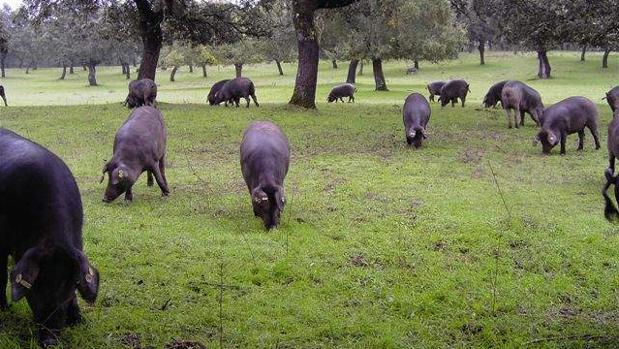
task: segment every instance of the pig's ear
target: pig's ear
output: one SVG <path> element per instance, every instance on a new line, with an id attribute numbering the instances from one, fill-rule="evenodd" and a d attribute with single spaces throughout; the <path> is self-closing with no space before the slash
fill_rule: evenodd
<path id="1" fill-rule="evenodd" d="M 262 189 L 258 188 L 257 188 L 252 191 L 252 201 L 256 204 L 260 204 L 264 202 L 268 201 L 268 196 Z"/>
<path id="2" fill-rule="evenodd" d="M 75 249 L 71 251 L 71 257 L 77 266 L 77 275 L 76 279 L 77 289 L 81 297 L 90 304 L 93 304 L 97 298 L 99 285 L 99 273 L 97 269 L 89 263 L 88 259 L 82 251 Z"/>
<path id="3" fill-rule="evenodd" d="M 23 298 L 32 287 L 36 280 L 39 273 L 39 263 L 43 255 L 42 250 L 38 247 L 33 247 L 26 251 L 11 273 L 12 293 L 12 300 L 16 302 Z"/>

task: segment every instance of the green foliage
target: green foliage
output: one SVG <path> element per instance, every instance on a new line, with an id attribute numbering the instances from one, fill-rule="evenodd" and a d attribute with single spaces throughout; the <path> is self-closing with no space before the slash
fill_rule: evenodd
<path id="1" fill-rule="evenodd" d="M 242 64 L 257 63 L 264 60 L 263 46 L 255 39 L 245 38 L 245 39 L 229 44 L 225 44 L 213 47 L 214 54 L 218 61 L 225 64 Z"/>
<path id="2" fill-rule="evenodd" d="M 203 45 L 199 45 L 201 46 L 197 46 L 194 50 L 195 54 L 195 62 L 199 64 L 200 65 L 213 65 L 218 63 L 217 59 L 213 53 L 211 48 L 209 46 Z"/>
<path id="3" fill-rule="evenodd" d="M 511 43 L 537 51 L 547 51 L 569 40 L 570 34 L 567 18 L 567 13 L 563 5 L 569 0 L 548 1 L 544 0 L 508 0 L 503 2 L 499 9 L 501 10 L 502 26 L 502 32 Z"/>

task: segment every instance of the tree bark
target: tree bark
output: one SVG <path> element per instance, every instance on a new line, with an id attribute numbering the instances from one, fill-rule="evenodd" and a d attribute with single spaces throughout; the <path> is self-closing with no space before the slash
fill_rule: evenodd
<path id="1" fill-rule="evenodd" d="M 177 71 L 178 67 L 176 66 L 175 65 L 171 71 L 170 77 L 170 81 L 173 82 L 175 81 L 175 75 Z"/>
<path id="2" fill-rule="evenodd" d="M 280 76 L 283 76 L 284 74 L 281 64 L 281 62 L 277 60 L 275 61 L 277 66 L 278 70 Z"/>
<path id="3" fill-rule="evenodd" d="M 122 75 L 125 75 L 126 73 L 126 67 L 125 63 L 120 62 L 122 63 L 121 64 Z"/>
<path id="4" fill-rule="evenodd" d="M 585 56 L 587 49 L 587 45 L 583 45 L 581 53 L 580 61 L 583 62 L 585 61 Z"/>
<path id="5" fill-rule="evenodd" d="M 27 64 L 25 72 L 25 74 L 29 74 L 30 64 Z"/>
<path id="6" fill-rule="evenodd" d="M 478 50 L 480 55 L 480 65 L 485 65 L 485 43 L 484 41 L 480 41 L 478 46 Z"/>
<path id="7" fill-rule="evenodd" d="M 89 85 L 92 86 L 97 86 L 96 75 L 96 65 L 93 63 L 89 63 L 88 66 L 88 77 Z"/>
<path id="8" fill-rule="evenodd" d="M 203 78 L 207 78 L 207 73 L 206 64 L 203 64 L 201 65 L 203 74 Z"/>
<path id="9" fill-rule="evenodd" d="M 82 65 L 83 71 L 87 71 L 88 69 L 86 65 L 84 65 L 86 64 Z"/>
<path id="10" fill-rule="evenodd" d="M 298 66 L 294 91 L 289 103 L 298 106 L 310 109 L 316 109 L 315 101 L 317 78 L 318 73 L 319 47 L 316 34 L 316 30 L 314 26 L 314 21 L 313 10 L 309 13 L 297 13 L 293 19 L 297 34 L 298 46 Z"/>
<path id="11" fill-rule="evenodd" d="M 363 76 L 364 65 L 364 61 L 362 60 L 361 59 L 359 66 L 360 66 L 359 69 L 358 75 Z"/>
<path id="12" fill-rule="evenodd" d="M 126 79 L 129 80 L 131 79 L 131 71 L 130 67 L 128 63 L 125 63 L 125 69 Z"/>
<path id="13" fill-rule="evenodd" d="M 163 8 L 157 11 L 153 11 L 151 4 L 148 0 L 135 0 L 139 15 L 139 23 L 140 33 L 143 44 L 143 48 L 142 61 L 140 65 L 138 77 L 140 79 L 144 78 L 155 79 L 157 66 L 158 61 L 162 44 L 162 33 L 161 24 L 163 20 Z"/>
<path id="14" fill-rule="evenodd" d="M 388 91 L 387 85 L 385 79 L 382 67 L 382 59 L 378 59 L 374 58 L 373 60 L 372 58 L 374 76 L 375 82 L 375 90 L 378 91 Z"/>
<path id="15" fill-rule="evenodd" d="M 193 73 L 194 72 L 193 65 L 191 64 L 187 65 L 189 66 L 189 73 Z"/>
<path id="16" fill-rule="evenodd" d="M 538 77 L 541 79 L 547 79 L 551 77 L 551 68 L 547 55 L 547 51 L 543 50 L 537 51 L 538 55 L 538 64 L 539 62 Z"/>
<path id="17" fill-rule="evenodd" d="M 418 60 L 414 60 L 414 68 L 418 70 L 420 69 L 419 66 L 419 62 Z"/>
<path id="18" fill-rule="evenodd" d="M 605 49 L 603 57 L 602 66 L 604 68 L 608 68 L 608 60 L 611 50 L 609 49 Z"/>
<path id="19" fill-rule="evenodd" d="M 74 67 L 72 63 L 71 62 L 69 69 L 69 74 L 74 74 Z"/>
<path id="20" fill-rule="evenodd" d="M 334 59 L 332 61 L 332 65 L 333 69 L 338 69 L 337 61 Z"/>
<path id="21" fill-rule="evenodd" d="M 349 65 L 347 80 L 346 82 L 348 83 L 355 84 L 356 82 L 356 77 L 357 67 L 359 62 L 360 61 L 356 59 L 352 59 Z"/>
<path id="22" fill-rule="evenodd" d="M 67 72 L 67 68 L 66 64 L 63 64 L 63 68 L 62 73 L 59 79 L 60 80 L 65 80 L 65 77 Z"/>
<path id="23" fill-rule="evenodd" d="M 237 78 L 242 76 L 243 63 L 235 63 L 234 66 L 235 66 L 236 76 Z"/>
<path id="24" fill-rule="evenodd" d="M 5 61 L 7 53 L 6 49 L 5 51 L 1 52 L 0 53 L 0 69 L 1 77 L 4 78 L 6 77 L 5 72 Z"/>

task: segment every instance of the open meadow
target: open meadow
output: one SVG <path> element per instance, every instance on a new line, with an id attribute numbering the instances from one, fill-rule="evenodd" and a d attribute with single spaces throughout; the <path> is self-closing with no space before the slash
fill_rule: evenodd
<path id="1" fill-rule="evenodd" d="M 335 71 L 324 61 L 320 63 L 316 112 L 288 106 L 297 65 L 285 64 L 281 78 L 273 64 L 246 65 L 242 74 L 255 82 L 260 108 L 209 107 L 205 102 L 209 87 L 216 81 L 234 76 L 234 67 L 210 67 L 207 80 L 183 67 L 171 83 L 167 71 L 158 71 L 158 105 L 164 114 L 168 130 L 167 175 L 172 194 L 162 199 L 158 187 L 147 188 L 144 175 L 134 188 L 134 202 L 101 203 L 105 184 L 99 184 L 103 163 L 111 157 L 114 134 L 130 112 L 120 104 L 127 94 L 127 82 L 118 67 L 98 67 L 99 87 L 87 87 L 86 73 L 78 69 L 64 81 L 57 80 L 60 69 L 10 70 L 0 82 L 6 88 L 9 107 L 0 107 L 0 124 L 50 149 L 67 163 L 79 183 L 85 212 L 85 252 L 101 273 L 100 295 L 94 307 L 83 304 L 84 323 L 62 331 L 61 348 L 136 348 L 137 337 L 143 347 L 161 348 L 174 340 L 196 340 L 211 348 L 616 348 L 619 341 L 619 228 L 605 221 L 600 192 L 607 163 L 606 128 L 612 113 L 601 97 L 619 82 L 618 56 L 611 55 L 609 69 L 600 69 L 601 55 L 591 52 L 583 64 L 575 52 L 552 52 L 553 79 L 536 80 L 536 56 L 488 51 L 486 66 L 479 66 L 477 55 L 464 55 L 456 60 L 435 65 L 424 61 L 418 74 L 405 75 L 406 61 L 385 63 L 389 92 L 375 92 L 371 64 L 357 80 L 356 104 L 326 104 L 329 88 L 346 80 L 346 61 Z M 576 151 L 577 135 L 568 136 L 567 155 L 560 157 L 558 146 L 549 157 L 532 144 L 537 129 L 528 115 L 523 129 L 509 129 L 502 109 L 482 109 L 481 100 L 493 82 L 518 78 L 540 91 L 546 107 L 574 94 L 590 98 L 599 106 L 602 149 L 596 151 L 587 130 L 584 151 Z M 287 205 L 279 228 L 268 233 L 252 212 L 250 198 L 239 168 L 239 146 L 243 131 L 254 120 L 273 120 L 289 136 L 293 158 L 286 181 Z M 429 81 L 463 77 L 472 85 L 466 108 L 443 108 L 433 103 L 427 143 L 417 151 L 406 146 L 401 110 L 404 99 L 412 90 L 427 95 L 425 86 Z M 27 302 L 21 301 L 0 314 L 0 349 L 37 348 L 36 331 Z"/>

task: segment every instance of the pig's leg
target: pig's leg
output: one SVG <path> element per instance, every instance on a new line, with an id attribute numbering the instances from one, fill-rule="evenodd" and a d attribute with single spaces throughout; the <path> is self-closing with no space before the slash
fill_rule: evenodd
<path id="1" fill-rule="evenodd" d="M 520 110 L 520 125 L 523 126 L 524 126 L 525 115 L 525 111 L 524 110 Z"/>
<path id="2" fill-rule="evenodd" d="M 258 104 L 257 98 L 255 94 L 252 94 L 251 96 L 257 108 L 258 106 L 259 108 L 259 102 Z"/>
<path id="3" fill-rule="evenodd" d="M 67 306 L 66 312 L 67 314 L 67 324 L 70 325 L 74 325 L 79 323 L 82 319 L 80 310 L 78 304 L 77 299 L 78 298 L 74 296 L 73 298 Z"/>
<path id="4" fill-rule="evenodd" d="M 512 122 L 511 113 L 510 109 L 505 109 L 505 111 L 508 123 L 508 128 L 511 129 L 512 127 Z"/>
<path id="5" fill-rule="evenodd" d="M 594 139 L 594 141 L 596 149 L 599 149 L 600 147 L 599 136 L 596 128 L 589 127 L 589 129 Z M 584 131 L 583 132 L 584 134 Z"/>
<path id="6" fill-rule="evenodd" d="M 515 127 L 518 128 L 519 128 L 520 122 L 518 119 L 521 115 L 521 113 L 519 109 L 514 109 L 514 119 Z"/>
<path id="7" fill-rule="evenodd" d="M 162 174 L 159 167 L 160 163 L 153 168 L 155 179 L 160 188 L 162 192 L 162 196 L 166 196 L 169 194 L 169 190 L 166 182 L 162 175 Z"/>
<path id="8" fill-rule="evenodd" d="M 562 132 L 560 138 L 561 136 L 560 142 L 561 143 L 560 145 L 561 149 L 560 153 L 561 155 L 565 155 L 566 153 L 566 140 L 567 136 L 565 132 Z"/>
<path id="9" fill-rule="evenodd" d="M 1 96 L 4 102 L 5 106 L 8 106 L 6 98 L 4 94 Z"/>
<path id="10" fill-rule="evenodd" d="M 585 134 L 584 129 L 579 131 L 578 132 L 579 141 L 577 150 L 583 150 L 584 146 L 584 140 Z"/>
<path id="11" fill-rule="evenodd" d="M 246 99 L 246 108 L 249 108 L 250 104 L 250 99 L 248 95 L 247 97 L 243 97 Z"/>
<path id="12" fill-rule="evenodd" d="M 429 95 L 429 100 L 432 102 L 436 101 L 434 99 L 434 95 L 432 94 Z"/>
<path id="13" fill-rule="evenodd" d="M 615 168 L 615 156 L 612 154 L 610 154 L 609 157 L 609 169 L 611 169 L 613 174 L 614 174 Z"/>
<path id="14" fill-rule="evenodd" d="M 125 200 L 129 201 L 133 201 L 132 185 L 126 190 L 125 195 Z"/>
<path id="15" fill-rule="evenodd" d="M 0 310 L 5 309 L 8 307 L 6 296 L 6 290 L 8 278 L 7 266 L 8 258 L 8 254 L 5 250 L 0 250 Z"/>
<path id="16" fill-rule="evenodd" d="M 162 178 L 167 188 L 168 184 L 167 179 L 165 171 L 165 156 L 161 158 L 159 162 L 159 168 L 161 175 Z"/>
<path id="17" fill-rule="evenodd" d="M 345 100 L 344 102 L 343 97 L 340 97 L 340 101 L 343 103 L 345 103 Z"/>
<path id="18" fill-rule="evenodd" d="M 154 184 L 153 176 L 151 172 L 152 171 L 147 171 L 147 185 L 148 187 L 152 187 Z"/>
<path id="19" fill-rule="evenodd" d="M 454 108 L 457 101 L 457 98 L 452 98 L 451 100 L 452 108 Z"/>
<path id="20" fill-rule="evenodd" d="M 462 104 L 463 109 L 465 106 L 466 96 L 465 96 L 461 98 Z"/>
<path id="21" fill-rule="evenodd" d="M 236 97 L 235 99 L 234 97 L 234 102 L 237 108 L 240 106 L 240 97 Z"/>

